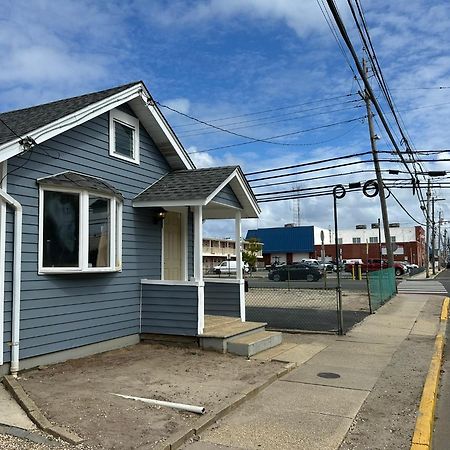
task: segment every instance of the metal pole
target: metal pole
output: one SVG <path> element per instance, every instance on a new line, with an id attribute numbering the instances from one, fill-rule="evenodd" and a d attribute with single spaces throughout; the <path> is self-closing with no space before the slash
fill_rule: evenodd
<path id="1" fill-rule="evenodd" d="M 426 197 L 427 197 L 426 208 L 426 228 L 425 259 L 426 274 L 426 278 L 430 278 L 429 264 L 430 232 L 430 216 L 429 211 L 430 207 L 431 187 L 431 183 L 430 179 L 428 179 L 428 183 Z"/>
<path id="2" fill-rule="evenodd" d="M 434 276 L 436 274 L 435 261 L 435 206 L 434 208 L 435 203 L 435 199 L 433 196 L 431 200 L 432 206 L 432 230 L 431 228 L 432 236 L 432 243 L 431 241 L 432 247 L 432 272 Z"/>
<path id="3" fill-rule="evenodd" d="M 381 267 L 383 257 L 382 254 L 382 249 L 381 232 L 381 221 L 379 217 L 378 220 L 378 234 L 379 248 L 380 266 Z"/>
<path id="4" fill-rule="evenodd" d="M 438 230 L 438 267 L 439 271 L 441 267 L 441 233 L 442 215 L 442 211 L 439 211 Z"/>
<path id="5" fill-rule="evenodd" d="M 337 271 L 336 269 L 337 277 L 337 287 L 336 289 L 337 293 L 338 309 L 337 313 L 338 327 L 338 334 L 343 336 L 343 321 L 342 300 L 342 296 L 340 276 L 340 268 L 338 238 L 338 226 L 337 205 L 337 201 L 336 194 L 333 190 L 334 219 L 335 235 L 335 250 L 337 266 Z"/>
<path id="6" fill-rule="evenodd" d="M 394 258 L 391 243 L 389 221 L 383 180 L 382 178 L 378 155 L 376 144 L 377 137 L 374 130 L 373 119 L 371 108 L 370 97 L 366 88 L 363 97 L 366 104 L 371 145 L 372 154 L 377 181 L 379 188 L 380 205 L 381 209 L 386 244 L 388 267 L 394 267 Z M 367 75 L 367 68 L 364 58 L 363 61 L 363 70 Z"/>

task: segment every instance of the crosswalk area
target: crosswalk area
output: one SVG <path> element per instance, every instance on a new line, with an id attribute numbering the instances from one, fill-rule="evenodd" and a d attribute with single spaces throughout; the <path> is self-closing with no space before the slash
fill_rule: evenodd
<path id="1" fill-rule="evenodd" d="M 399 283 L 398 288 L 398 294 L 406 293 L 429 294 L 437 294 L 448 295 L 447 291 L 443 285 L 439 281 L 431 280 L 406 280 Z"/>

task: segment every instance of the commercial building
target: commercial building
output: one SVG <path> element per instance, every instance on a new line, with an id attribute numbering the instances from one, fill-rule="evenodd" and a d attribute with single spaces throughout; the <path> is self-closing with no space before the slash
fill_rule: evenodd
<path id="1" fill-rule="evenodd" d="M 295 226 L 288 224 L 283 227 L 264 228 L 249 230 L 245 239 L 256 238 L 263 243 L 263 247 L 262 252 L 265 264 L 282 263 L 290 264 L 299 261 L 304 258 L 315 258 L 315 243 L 321 243 L 321 231 L 324 231 L 325 242 L 329 241 L 329 231 L 313 226 Z"/>
<path id="2" fill-rule="evenodd" d="M 378 223 L 374 223 L 369 225 L 356 225 L 354 229 L 349 229 L 339 230 L 338 237 L 341 259 L 352 259 L 359 258 L 364 260 L 368 258 L 386 258 L 387 254 L 383 227 L 379 228 Z M 409 227 L 402 227 L 397 223 L 390 223 L 391 234 L 391 239 L 395 261 L 412 263 L 421 266 L 425 265 L 425 231 L 421 226 Z M 328 259 L 335 259 L 334 232 L 330 232 L 330 242 L 325 245 L 325 254 Z M 319 242 L 316 242 L 315 249 L 316 257 L 320 258 L 321 252 L 321 246 Z"/>
<path id="3" fill-rule="evenodd" d="M 222 261 L 229 260 L 234 260 L 236 256 L 236 245 L 234 240 L 221 238 L 213 238 L 207 237 L 203 239 L 203 265 L 205 271 L 209 271 L 215 266 L 219 265 Z M 263 261 L 262 251 L 260 250 L 257 254 L 257 266 L 263 266 L 262 260 Z M 243 241 L 242 246 L 244 251 L 248 250 L 249 244 L 247 241 Z"/>
<path id="4" fill-rule="evenodd" d="M 288 264 L 299 261 L 304 258 L 315 258 L 320 260 L 322 256 L 322 249 L 321 232 L 323 232 L 324 241 L 325 261 L 336 260 L 336 255 L 334 231 L 312 226 L 293 226 L 289 225 L 283 227 L 265 228 L 248 231 L 247 238 L 256 237 L 263 243 L 263 256 L 265 264 L 270 264 L 276 262 L 284 262 Z M 368 225 L 356 225 L 355 228 L 339 230 L 338 237 L 340 259 L 373 259 L 386 258 L 386 249 L 383 228 L 379 229 L 378 222 Z M 391 223 L 391 239 L 394 250 L 394 259 L 398 261 L 412 263 L 422 266 L 425 264 L 425 231 L 421 226 L 409 227 L 402 227 L 397 223 Z"/>

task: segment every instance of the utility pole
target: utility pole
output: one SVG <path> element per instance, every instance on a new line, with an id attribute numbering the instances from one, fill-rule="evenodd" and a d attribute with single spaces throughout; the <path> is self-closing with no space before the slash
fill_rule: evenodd
<path id="1" fill-rule="evenodd" d="M 429 178 L 428 180 L 427 190 L 426 197 L 427 198 L 426 205 L 426 241 L 425 245 L 426 247 L 425 256 L 426 278 L 430 278 L 429 267 L 429 259 L 430 237 L 430 216 L 429 212 L 430 207 L 431 187 L 431 182 Z"/>
<path id="2" fill-rule="evenodd" d="M 383 224 L 386 247 L 388 267 L 394 267 L 394 257 L 392 249 L 390 233 L 389 222 L 386 200 L 383 181 L 381 173 L 376 143 L 377 138 L 374 130 L 373 117 L 371 111 L 371 106 L 369 94 L 365 88 L 363 96 L 366 106 L 367 113 L 372 154 L 377 181 L 379 188 L 379 192 L 380 202 Z M 363 59 L 362 62 L 364 73 L 367 74 L 367 69 L 365 59 Z"/>

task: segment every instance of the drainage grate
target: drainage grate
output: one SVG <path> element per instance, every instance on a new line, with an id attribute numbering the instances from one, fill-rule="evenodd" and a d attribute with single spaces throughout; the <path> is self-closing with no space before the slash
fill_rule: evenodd
<path id="1" fill-rule="evenodd" d="M 336 373 L 328 372 L 321 372 L 317 374 L 317 376 L 322 378 L 333 379 L 340 378 L 340 375 Z"/>

